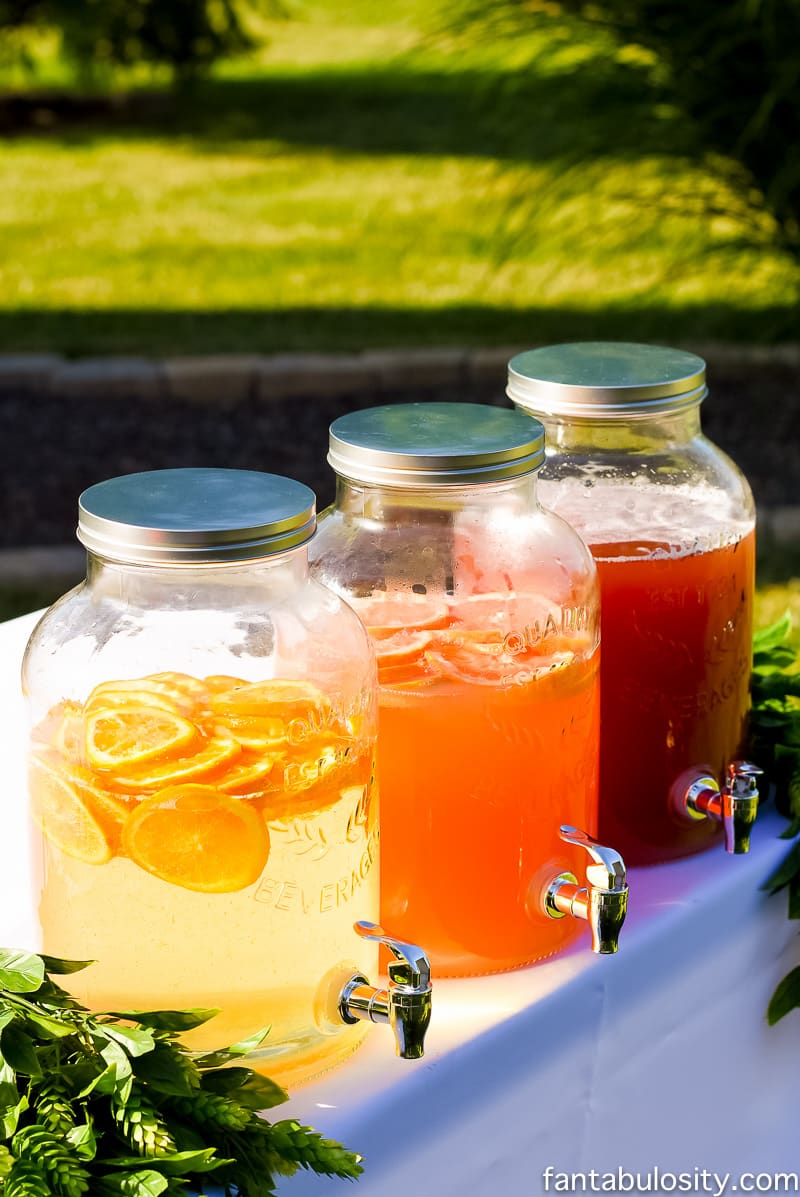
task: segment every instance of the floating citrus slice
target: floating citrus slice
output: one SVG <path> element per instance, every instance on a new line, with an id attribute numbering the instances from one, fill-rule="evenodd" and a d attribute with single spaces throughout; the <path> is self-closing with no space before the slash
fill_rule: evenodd
<path id="1" fill-rule="evenodd" d="M 420 595 L 389 594 L 384 597 L 373 597 L 363 600 L 350 599 L 351 604 L 373 637 L 379 639 L 393 635 L 400 629 L 422 631 L 448 627 L 450 620 L 450 613 L 446 603 Z"/>
<path id="2" fill-rule="evenodd" d="M 116 773 L 130 770 L 150 761 L 167 759 L 184 753 L 198 743 L 200 736 L 194 724 L 175 712 L 136 704 L 91 711 L 85 721 L 86 752 L 87 758 L 92 767 L 103 772 Z"/>
<path id="3" fill-rule="evenodd" d="M 133 773 L 113 774 L 113 783 L 115 787 L 131 791 L 151 790 L 187 781 L 208 781 L 230 762 L 239 756 L 241 751 L 240 745 L 231 733 L 223 727 L 218 727 L 211 738 L 201 743 L 202 747 L 192 755 L 184 756 L 165 761 L 152 761 L 143 763 Z"/>
<path id="4" fill-rule="evenodd" d="M 434 632 L 403 629 L 387 637 L 376 640 L 374 645 L 379 669 L 406 664 L 419 660 L 426 649 L 430 647 L 434 639 Z"/>
<path id="5" fill-rule="evenodd" d="M 468 682 L 474 684 L 495 686 L 516 669 L 514 659 L 503 653 L 499 654 L 483 651 L 472 646 L 453 644 L 442 644 L 435 650 L 425 654 L 426 665 L 445 679 Z"/>
<path id="6" fill-rule="evenodd" d="M 112 706 L 142 704 L 177 712 L 185 716 L 191 716 L 196 704 L 195 696 L 169 679 L 174 675 L 154 675 L 150 677 L 120 680 L 110 680 L 99 684 L 88 697 L 84 710 L 88 713 L 95 710 L 103 710 Z"/>
<path id="7" fill-rule="evenodd" d="M 123 832 L 123 846 L 128 856 L 142 868 L 166 882 L 192 890 L 210 893 L 223 893 L 241 890 L 257 881 L 269 856 L 269 835 L 263 817 L 247 803 L 229 796 L 210 786 L 191 784 L 172 786 L 158 792 L 139 804 L 126 823 Z"/>
<path id="8" fill-rule="evenodd" d="M 228 767 L 217 784 L 217 788 L 226 793 L 239 796 L 260 793 L 264 788 L 270 775 L 279 759 L 277 755 L 243 753 L 236 763 Z"/>
<path id="9" fill-rule="evenodd" d="M 92 809 L 89 791 L 73 771 L 57 762 L 38 755 L 32 755 L 29 764 L 30 807 L 32 818 L 48 840 L 72 857 L 93 865 L 103 865 L 113 856 L 110 837 L 103 825 L 103 819 Z"/>
<path id="10" fill-rule="evenodd" d="M 242 683 L 227 690 L 213 694 L 209 700 L 211 710 L 227 719 L 231 717 L 270 717 L 286 723 L 298 718 L 315 718 L 319 725 L 321 717 L 329 717 L 332 702 L 314 685 L 305 681 L 290 679 L 273 679 L 254 683 Z"/>
<path id="11" fill-rule="evenodd" d="M 204 680 L 205 686 L 209 695 L 219 694 L 233 689 L 246 684 L 244 679 L 229 675 L 209 675 Z"/>
<path id="12" fill-rule="evenodd" d="M 276 717 L 252 715 L 234 715 L 215 712 L 214 717 L 217 724 L 231 734 L 240 747 L 249 751 L 261 752 L 268 751 L 274 752 L 286 743 L 287 731 L 284 721 Z"/>

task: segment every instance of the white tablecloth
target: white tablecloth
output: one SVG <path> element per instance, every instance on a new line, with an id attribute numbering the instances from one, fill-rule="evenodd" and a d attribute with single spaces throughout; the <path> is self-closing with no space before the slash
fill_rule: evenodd
<path id="1" fill-rule="evenodd" d="M 770 1030 L 764 1021 L 767 1002 L 778 980 L 800 960 L 797 925 L 787 922 L 785 897 L 767 898 L 758 886 L 787 851 L 780 818 L 765 811 L 758 820 L 749 857 L 727 857 L 721 850 L 665 866 L 630 872 L 630 911 L 617 957 L 595 957 L 588 951 L 588 932 L 578 948 L 542 965 L 494 977 L 434 983 L 434 1015 L 423 1062 L 397 1061 L 388 1028 L 372 1027 L 367 1042 L 348 1063 L 297 1091 L 277 1115 L 293 1115 L 364 1154 L 367 1171 L 355 1190 L 360 1197 L 450 1197 L 530 1197 L 545 1191 L 544 1171 L 587 1173 L 585 1191 L 600 1191 L 603 1173 L 694 1173 L 695 1168 L 730 1175 L 728 1192 L 742 1172 L 800 1171 L 800 1012 Z M 30 944 L 22 759 L 25 725 L 18 680 L 20 657 L 34 618 L 27 617 L 0 626 L 0 746 L 6 766 L 0 842 L 0 944 Z M 341 1182 L 303 1174 L 283 1183 L 280 1192 L 297 1196 L 345 1191 Z"/>

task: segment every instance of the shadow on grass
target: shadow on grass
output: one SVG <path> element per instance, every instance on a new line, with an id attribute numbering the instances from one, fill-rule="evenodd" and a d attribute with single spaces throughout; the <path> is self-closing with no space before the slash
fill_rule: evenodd
<path id="1" fill-rule="evenodd" d="M 640 67 L 595 58 L 569 72 L 537 74 L 534 69 L 507 71 L 467 68 L 450 71 L 415 70 L 398 65 L 288 73 L 203 81 L 187 96 L 160 90 L 133 92 L 123 102 L 71 96 L 16 96 L 0 101 L 0 130 L 37 130 L 42 136 L 81 145 L 106 135 L 193 139 L 206 150 L 229 149 L 231 142 L 270 141 L 355 153 L 471 156 L 532 162 L 571 156 L 593 159 L 609 153 L 635 158 L 650 150 L 663 154 L 692 152 L 691 132 L 685 123 L 654 105 L 652 91 Z"/>
<path id="2" fill-rule="evenodd" d="M 513 345 L 577 339 L 651 339 L 661 343 L 718 340 L 770 343 L 797 340 L 798 310 L 789 303 L 749 311 L 725 302 L 679 306 L 650 305 L 636 298 L 626 304 L 586 310 L 542 305 L 510 309 L 479 304 L 424 308 L 361 307 L 233 308 L 219 310 L 35 309 L 0 311 L 0 352 L 58 351 L 71 355 L 124 354 L 239 353 L 301 351 L 353 351 L 366 348 L 447 345 Z"/>

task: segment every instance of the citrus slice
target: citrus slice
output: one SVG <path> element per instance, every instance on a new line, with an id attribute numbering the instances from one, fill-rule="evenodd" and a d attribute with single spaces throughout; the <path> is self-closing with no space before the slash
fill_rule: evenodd
<path id="1" fill-rule="evenodd" d="M 262 791 L 279 758 L 278 755 L 254 754 L 242 754 L 242 758 L 237 758 L 236 763 L 228 767 L 217 784 L 217 788 L 226 793 L 239 796 L 257 793 Z"/>
<path id="2" fill-rule="evenodd" d="M 264 818 L 246 802 L 232 797 L 211 786 L 190 784 L 167 787 L 141 802 L 126 823 L 123 832 L 123 846 L 127 855 L 140 867 L 164 881 L 187 889 L 209 893 L 224 893 L 242 890 L 257 881 L 268 859 L 270 842 Z"/>
<path id="3" fill-rule="evenodd" d="M 279 718 L 267 716 L 222 714 L 216 711 L 214 717 L 219 727 L 231 734 L 239 746 L 245 750 L 257 752 L 274 751 L 286 743 L 287 733 L 286 724 Z"/>
<path id="4" fill-rule="evenodd" d="M 242 748 L 227 728 L 219 727 L 195 754 L 164 761 L 152 761 L 143 763 L 134 773 L 114 774 L 112 783 L 115 787 L 131 791 L 151 790 L 191 780 L 207 781 L 231 761 L 239 756 Z"/>
<path id="5" fill-rule="evenodd" d="M 135 768 L 149 761 L 160 760 L 179 755 L 194 746 L 201 739 L 194 724 L 177 713 L 154 707 L 130 705 L 91 711 L 86 719 L 85 730 L 87 758 L 92 767 L 100 771 L 115 773 Z"/>
<path id="6" fill-rule="evenodd" d="M 349 601 L 373 638 L 378 639 L 393 635 L 400 629 L 422 631 L 447 627 L 450 621 L 450 613 L 446 603 L 423 595 L 393 593 L 380 597 L 374 596 L 364 600 L 350 599 Z"/>
<path id="7" fill-rule="evenodd" d="M 379 670 L 387 667 L 402 665 L 419 660 L 426 649 L 430 647 L 434 639 L 434 633 L 430 631 L 421 631 L 404 629 L 394 633 L 390 636 L 376 640 L 374 645 L 376 653 Z"/>
<path id="8" fill-rule="evenodd" d="M 242 683 L 222 692 L 213 694 L 210 699 L 210 708 L 223 716 L 266 716 L 287 721 L 296 718 L 308 717 L 313 713 L 330 711 L 331 703 L 325 694 L 310 682 L 292 679 L 273 679 L 252 683 Z"/>
<path id="9" fill-rule="evenodd" d="M 495 686 L 515 670 L 515 659 L 504 653 L 499 654 L 483 652 L 471 646 L 455 644 L 442 644 L 437 650 L 425 653 L 425 663 L 432 669 L 438 672 L 442 678 L 475 684 Z"/>
<path id="10" fill-rule="evenodd" d="M 70 770 L 57 762 L 32 754 L 29 764 L 30 809 L 33 820 L 48 840 L 67 854 L 88 864 L 99 865 L 107 863 L 113 855 L 109 838 L 102 825 L 102 820 L 92 811 L 85 788 Z"/>
<path id="11" fill-rule="evenodd" d="M 195 697 L 169 680 L 170 675 L 154 675 L 150 677 L 107 681 L 99 684 L 88 697 L 84 710 L 88 712 L 116 705 L 134 705 L 138 703 L 168 710 L 175 710 L 185 716 L 190 716 L 195 705 Z"/>
<path id="12" fill-rule="evenodd" d="M 222 693 L 246 684 L 244 679 L 229 675 L 210 675 L 205 678 L 204 682 L 207 692 L 211 695 Z"/>

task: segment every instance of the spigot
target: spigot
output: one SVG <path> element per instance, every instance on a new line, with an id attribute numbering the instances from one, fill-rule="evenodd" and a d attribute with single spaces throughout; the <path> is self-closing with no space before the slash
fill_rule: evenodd
<path id="1" fill-rule="evenodd" d="M 756 779 L 763 771 L 757 766 L 747 761 L 734 761 L 727 765 L 722 788 L 709 769 L 703 766 L 687 770 L 676 780 L 671 792 L 671 807 L 681 818 L 693 820 L 710 819 L 723 824 L 726 852 L 730 854 L 747 854 L 750 849 L 750 834 L 757 815 L 759 796 Z"/>
<path id="2" fill-rule="evenodd" d="M 586 848 L 593 862 L 586 867 L 587 886 L 580 887 L 574 873 L 564 871 L 551 881 L 544 896 L 544 910 L 551 918 L 560 918 L 569 915 L 589 922 L 592 935 L 592 951 L 599 954 L 612 954 L 617 952 L 619 935 L 627 913 L 628 889 L 623 858 L 613 849 L 599 844 L 586 833 L 569 825 L 562 825 L 558 830 L 563 841 Z"/>
<path id="3" fill-rule="evenodd" d="M 364 974 L 355 974 L 344 984 L 339 997 L 339 1014 L 344 1022 L 351 1025 L 363 1020 L 389 1024 L 394 1032 L 397 1055 L 405 1059 L 418 1059 L 424 1056 L 424 1040 L 431 1019 L 432 995 L 429 959 L 421 948 L 390 937 L 379 925 L 364 921 L 354 923 L 354 930 L 362 937 L 376 941 L 389 949 L 395 958 L 388 965 L 389 984 L 387 988 L 372 987 Z"/>

